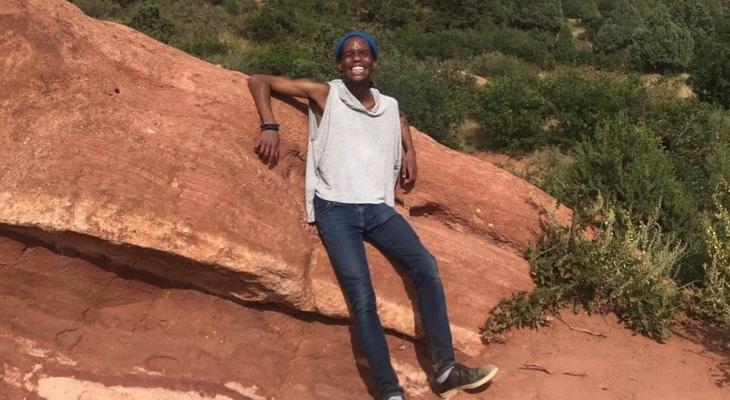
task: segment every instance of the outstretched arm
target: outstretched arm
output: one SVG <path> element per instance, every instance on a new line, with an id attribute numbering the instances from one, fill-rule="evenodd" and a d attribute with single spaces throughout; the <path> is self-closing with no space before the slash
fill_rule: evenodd
<path id="1" fill-rule="evenodd" d="M 248 78 L 249 89 L 253 97 L 263 125 L 276 125 L 276 120 L 271 105 L 271 93 L 303 98 L 306 98 L 315 103 L 322 110 L 329 92 L 329 87 L 326 83 L 316 82 L 306 79 L 291 79 L 283 77 L 264 75 L 254 75 Z M 254 151 L 265 164 L 273 165 L 278 161 L 279 153 L 279 138 L 277 130 L 271 129 L 262 129 L 255 146 Z"/>
<path id="2" fill-rule="evenodd" d="M 400 176 L 401 187 L 409 191 L 415 184 L 417 177 L 417 173 L 416 154 L 412 139 L 408 121 L 406 115 L 401 113 L 400 119 L 401 127 L 401 134 L 403 150 L 403 154 L 402 158 Z"/>

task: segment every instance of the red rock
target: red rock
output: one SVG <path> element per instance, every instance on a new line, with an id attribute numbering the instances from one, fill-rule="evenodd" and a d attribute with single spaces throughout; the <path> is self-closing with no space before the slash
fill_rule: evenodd
<path id="1" fill-rule="evenodd" d="M 251 150 L 258 131 L 258 117 L 243 74 L 208 64 L 121 25 L 87 18 L 72 4 L 59 0 L 5 0 L 0 7 L 0 54 L 0 207 L 0 224 L 19 228 L 45 241 L 71 247 L 84 254 L 98 255 L 172 283 L 244 301 L 281 303 L 294 309 L 338 317 L 348 315 L 344 301 L 314 228 L 304 223 L 303 178 L 307 117 L 294 106 L 275 100 L 274 109 L 282 128 L 283 158 L 275 169 L 267 169 Z M 564 224 L 569 218 L 569 209 L 555 209 L 555 200 L 533 186 L 488 163 L 448 149 L 416 131 L 420 176 L 415 191 L 397 194 L 401 212 L 409 216 L 424 241 L 440 261 L 457 348 L 473 354 L 479 346 L 477 332 L 491 306 L 514 289 L 531 289 L 527 263 L 520 255 L 530 241 L 541 235 L 543 221 L 552 213 Z M 405 283 L 380 254 L 368 248 L 384 326 L 413 336 L 417 331 Z M 74 338 L 63 339 L 66 346 L 73 346 Z"/>

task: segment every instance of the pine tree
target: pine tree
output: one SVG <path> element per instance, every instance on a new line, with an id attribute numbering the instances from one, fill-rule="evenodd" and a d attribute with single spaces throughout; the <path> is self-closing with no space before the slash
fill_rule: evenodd
<path id="1" fill-rule="evenodd" d="M 662 72 L 672 70 L 686 69 L 692 60 L 694 49 L 694 42 L 691 32 L 686 28 L 680 26 L 672 21 L 670 13 L 664 5 L 659 5 L 652 10 L 646 18 L 644 27 L 638 28 L 632 37 L 632 44 L 628 47 L 629 56 L 637 67 L 652 71 Z"/>

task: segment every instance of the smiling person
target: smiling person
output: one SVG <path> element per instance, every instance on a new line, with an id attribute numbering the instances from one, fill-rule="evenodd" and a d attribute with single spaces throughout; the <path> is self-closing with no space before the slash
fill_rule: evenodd
<path id="1" fill-rule="evenodd" d="M 249 78 L 249 86 L 261 118 L 261 132 L 254 150 L 265 164 L 275 164 L 279 154 L 278 126 L 271 107 L 271 92 L 309 99 L 309 138 L 305 193 L 308 223 L 314 221 L 349 303 L 357 337 L 369 364 L 381 400 L 401 400 L 405 395 L 392 366 L 383 329 L 376 310 L 376 300 L 367 263 L 364 241 L 368 240 L 406 271 L 415 284 L 422 325 L 429 344 L 440 397 L 449 398 L 462 389 L 474 389 L 489 382 L 498 371 L 497 367 L 468 368 L 455 361 L 444 293 L 435 258 L 430 254 L 406 220 L 394 210 L 394 190 L 398 179 L 405 188 L 414 184 L 416 177 L 416 160 L 407 121 L 399 112 L 397 101 L 372 88 L 371 76 L 378 66 L 379 49 L 375 40 L 366 32 L 352 31 L 340 38 L 334 49 L 336 65 L 342 77 L 326 83 L 255 74 Z"/>

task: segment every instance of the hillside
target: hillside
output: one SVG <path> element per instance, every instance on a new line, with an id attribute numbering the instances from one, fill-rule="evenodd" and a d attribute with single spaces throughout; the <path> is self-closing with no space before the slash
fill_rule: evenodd
<path id="1" fill-rule="evenodd" d="M 247 76 L 200 60 L 124 26 L 87 17 L 66 1 L 12 0 L 0 4 L 2 89 L 0 93 L 0 267 L 3 271 L 0 342 L 3 365 L 0 393 L 13 399 L 37 396 L 45 399 L 130 397 L 159 399 L 367 398 L 368 385 L 346 324 L 347 309 L 315 230 L 303 221 L 303 158 L 306 140 L 306 119 L 300 103 L 290 99 L 275 102 L 286 156 L 273 170 L 264 166 L 250 150 L 258 129 L 258 118 L 246 85 Z M 534 288 L 524 251 L 554 222 L 568 227 L 572 212 L 537 187 L 489 163 L 450 149 L 415 131 L 421 175 L 414 191 L 397 194 L 398 210 L 407 216 L 438 260 L 446 290 L 456 344 L 462 358 L 478 362 L 494 360 L 505 367 L 504 386 L 494 385 L 484 396 L 500 393 L 517 398 L 541 395 L 518 381 L 532 378 L 519 368 L 534 360 L 517 360 L 518 348 L 483 346 L 478 334 L 490 308 L 515 291 Z M 389 331 L 398 369 L 412 398 L 431 398 L 426 375 L 430 368 L 422 355 L 410 287 L 376 249 L 368 248 L 382 319 Z M 669 351 L 708 352 L 710 358 L 688 357 L 689 371 L 712 370 L 710 382 L 703 373 L 670 390 L 713 398 L 727 381 L 727 349 L 676 339 Z M 641 383 L 653 380 L 655 375 L 636 375 L 641 364 L 627 367 L 619 376 L 603 375 L 599 366 L 586 367 L 591 385 L 579 389 L 559 386 L 595 397 L 607 390 L 601 380 L 637 380 L 628 393 L 644 394 Z M 574 324 L 596 324 L 592 329 L 616 329 L 616 346 L 628 346 L 616 354 L 631 354 L 631 346 L 656 346 L 646 360 L 663 360 L 659 345 L 631 336 L 614 321 L 565 317 Z M 557 326 L 548 340 L 562 354 L 561 343 L 579 340 Z M 513 343 L 527 343 L 539 334 L 520 332 Z"/>

